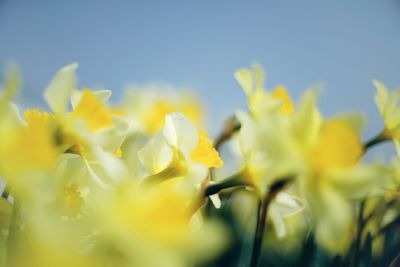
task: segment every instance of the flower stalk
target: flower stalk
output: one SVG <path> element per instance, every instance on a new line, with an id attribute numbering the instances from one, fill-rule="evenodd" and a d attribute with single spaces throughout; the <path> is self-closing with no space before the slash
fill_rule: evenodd
<path id="1" fill-rule="evenodd" d="M 367 150 L 376 145 L 384 142 L 390 140 L 387 137 L 386 131 L 385 130 L 381 132 L 381 133 L 369 140 L 364 144 L 365 150 Z"/>
<path id="2" fill-rule="evenodd" d="M 204 196 L 208 196 L 216 194 L 223 190 L 232 188 L 237 187 L 243 187 L 251 185 L 243 180 L 244 172 L 245 171 L 242 171 L 237 173 L 222 180 L 222 181 L 210 184 L 205 190 L 204 192 Z"/>
<path id="3" fill-rule="evenodd" d="M 256 229 L 254 237 L 252 254 L 250 263 L 250 267 L 256 267 L 259 261 L 263 238 L 265 230 L 266 225 L 266 221 L 268 213 L 268 209 L 271 203 L 279 193 L 287 187 L 294 178 L 290 177 L 279 181 L 272 185 L 269 192 L 265 197 L 260 200 L 258 209 Z"/>

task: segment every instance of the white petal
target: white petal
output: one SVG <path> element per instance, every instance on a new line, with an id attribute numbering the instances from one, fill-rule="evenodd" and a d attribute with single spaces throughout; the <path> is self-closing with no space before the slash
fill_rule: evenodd
<path id="1" fill-rule="evenodd" d="M 350 203 L 338 192 L 331 187 L 325 184 L 319 188 L 318 197 L 310 200 L 315 209 L 314 210 L 317 222 L 316 227 L 316 236 L 317 242 L 329 252 L 331 253 L 340 254 L 346 251 L 350 243 L 350 234 L 352 218 L 352 211 Z"/>
<path id="2" fill-rule="evenodd" d="M 300 105 L 297 113 L 296 111 L 293 121 L 293 128 L 292 130 L 299 142 L 307 145 L 315 139 L 319 132 L 322 122 L 322 117 L 316 105 L 316 93 L 314 90 L 310 90 L 305 93 Z"/>
<path id="3" fill-rule="evenodd" d="M 265 73 L 261 65 L 257 64 L 252 64 L 253 69 L 254 73 L 254 79 L 256 88 L 261 89 L 264 87 L 265 77 Z"/>
<path id="4" fill-rule="evenodd" d="M 53 79 L 45 90 L 44 96 L 48 104 L 54 113 L 59 114 L 63 114 L 66 112 L 68 103 L 72 92 L 76 86 L 76 82 L 77 78 L 76 77 L 75 72 L 78 67 L 78 63 L 74 63 L 63 68 L 55 75 Z"/>
<path id="5" fill-rule="evenodd" d="M 87 164 L 88 169 L 90 173 L 93 177 L 96 182 L 101 185 L 106 185 L 128 178 L 128 172 L 126 167 L 121 160 L 117 158 L 111 153 L 96 148 L 89 152 L 84 154 L 83 156 Z"/>
<path id="6" fill-rule="evenodd" d="M 129 128 L 129 126 L 126 120 L 122 118 L 117 116 L 112 116 L 113 120 L 114 126 L 110 128 L 107 128 L 98 132 L 94 134 L 92 139 L 93 143 L 101 147 L 105 150 L 110 152 L 114 152 L 120 147 L 124 140 L 127 135 Z"/>
<path id="7" fill-rule="evenodd" d="M 285 237 L 287 233 L 287 228 L 284 220 L 280 213 L 279 213 L 273 205 L 271 205 L 269 215 L 269 217 L 274 227 L 275 232 L 278 239 L 281 239 Z"/>
<path id="8" fill-rule="evenodd" d="M 201 164 L 196 163 L 188 161 L 188 168 L 189 172 L 185 175 L 186 178 L 191 180 L 193 184 L 195 184 L 199 189 L 203 183 L 207 178 L 209 174 L 209 172 L 208 168 Z"/>
<path id="9" fill-rule="evenodd" d="M 165 122 L 165 126 L 163 130 L 163 134 L 166 141 L 172 147 L 176 148 L 180 151 L 185 155 L 189 155 L 190 152 L 194 149 L 197 144 L 198 140 L 198 133 L 196 128 L 194 124 L 188 119 L 180 113 L 171 113 L 166 116 Z"/>
<path id="10" fill-rule="evenodd" d="M 392 130 L 400 125 L 400 108 L 398 107 L 400 99 L 400 90 L 394 90 L 389 92 L 386 86 L 382 83 L 374 79 L 373 83 L 377 91 L 374 98 L 375 102 L 382 117 L 386 126 L 390 130 Z"/>
<path id="11" fill-rule="evenodd" d="M 209 196 L 211 201 L 216 209 L 219 209 L 221 206 L 221 202 L 220 198 L 218 194 L 214 194 Z"/>
<path id="12" fill-rule="evenodd" d="M 277 208 L 280 212 L 281 216 L 287 216 L 298 212 L 302 210 L 303 208 L 302 204 L 301 204 L 299 199 L 290 194 L 286 192 L 280 192 L 276 197 L 274 203 L 276 204 Z"/>
<path id="13" fill-rule="evenodd" d="M 150 175 L 156 174 L 165 169 L 171 162 L 173 158 L 173 152 L 171 148 L 166 144 L 163 137 L 161 133 L 158 133 L 141 149 L 138 152 L 138 156 L 143 166 Z"/>
<path id="14" fill-rule="evenodd" d="M 253 80 L 253 76 L 251 72 L 247 69 L 241 69 L 237 71 L 236 71 L 234 75 L 235 78 L 242 88 L 246 94 L 247 95 L 251 94 L 251 91 L 252 93 L 254 87 Z"/>
<path id="15" fill-rule="evenodd" d="M 384 114 L 385 107 L 387 102 L 388 102 L 389 96 L 388 90 L 384 84 L 376 80 L 372 80 L 374 81 L 372 82 L 376 89 L 377 90 L 374 99 L 376 104 L 381 114 Z"/>
<path id="16" fill-rule="evenodd" d="M 378 188 L 386 185 L 389 181 L 390 175 L 386 168 L 382 166 L 378 165 L 367 165 L 359 164 L 350 169 L 338 170 L 333 170 L 328 172 L 323 178 L 330 182 L 335 189 L 340 192 L 345 196 L 349 198 L 360 198 L 365 197 L 370 194 L 374 192 Z"/>
<path id="17" fill-rule="evenodd" d="M 256 125 L 253 119 L 248 113 L 240 111 L 236 111 L 236 115 L 241 125 L 239 136 L 239 144 L 243 154 L 245 158 L 249 158 L 252 151 L 256 148 L 258 141 L 258 135 L 257 137 L 258 130 Z"/>

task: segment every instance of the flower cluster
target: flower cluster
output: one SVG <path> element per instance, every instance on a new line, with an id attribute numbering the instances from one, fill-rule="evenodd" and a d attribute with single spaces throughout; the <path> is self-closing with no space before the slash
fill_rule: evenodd
<path id="1" fill-rule="evenodd" d="M 376 90 L 375 100 L 385 126 L 376 137 L 366 142 L 362 141 L 362 133 L 366 120 L 361 113 L 347 113 L 327 118 L 322 115 L 317 105 L 318 91 L 311 89 L 306 91 L 298 103 L 294 103 L 285 87 L 281 85 L 270 91 L 264 88 L 264 72 L 259 65 L 237 71 L 234 76 L 247 96 L 248 110 L 238 110 L 215 141 L 210 140 L 204 128 L 203 108 L 193 95 L 154 90 L 154 86 L 128 89 L 123 102 L 117 106 L 108 102 L 112 91 L 78 88 L 76 75 L 77 63 L 61 68 L 43 92 L 48 108 L 20 111 L 13 101 L 20 87 L 19 74 L 11 68 L 0 91 L 0 175 L 4 188 L 0 202 L 0 266 L 200 266 L 223 265 L 236 266 L 241 262 L 253 267 L 271 263 L 276 256 L 290 255 L 291 263 L 312 264 L 312 254 L 338 265 L 357 266 L 365 261 L 362 255 L 368 254 L 372 262 L 379 263 L 388 258 L 387 247 L 399 245 L 398 236 L 388 237 L 400 222 L 400 161 L 396 159 L 391 163 L 365 161 L 364 156 L 373 145 L 392 140 L 398 153 L 400 149 L 400 92 L 388 90 L 381 82 L 373 81 Z M 228 149 L 219 151 L 226 144 Z"/>

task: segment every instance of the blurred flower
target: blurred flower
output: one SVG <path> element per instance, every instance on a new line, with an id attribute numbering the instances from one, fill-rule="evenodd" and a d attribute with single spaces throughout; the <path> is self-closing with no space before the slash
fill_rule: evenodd
<path id="1" fill-rule="evenodd" d="M 265 113 L 277 112 L 281 114 L 289 115 L 294 112 L 294 106 L 289 95 L 284 86 L 281 85 L 276 87 L 272 92 L 267 92 L 264 88 L 265 75 L 261 66 L 257 64 L 253 64 L 252 69 L 241 69 L 235 72 L 235 78 L 241 86 L 246 94 L 249 108 L 253 116 L 257 118 L 262 114 Z"/>
<path id="2" fill-rule="evenodd" d="M 185 183 L 180 183 L 175 179 L 182 180 L 186 178 L 176 178 L 165 182 L 144 187 L 135 183 L 122 184 L 101 198 L 100 212 L 104 212 L 100 217 L 106 218 L 101 223 L 103 234 L 115 242 L 126 245 L 123 249 L 127 261 L 136 266 L 190 266 L 191 263 L 205 261 L 215 256 L 225 247 L 227 239 L 224 228 L 212 221 L 200 222 L 196 220 L 197 215 L 190 212 L 190 205 L 197 197 L 196 193 Z"/>
<path id="3" fill-rule="evenodd" d="M 384 133 L 363 145 L 360 138 L 365 121 L 362 115 L 349 113 L 324 119 L 316 105 L 316 91 L 308 90 L 295 108 L 285 88 L 281 86 L 270 92 L 264 89 L 264 72 L 259 65 L 237 71 L 234 75 L 246 94 L 249 111 L 238 111 L 234 125 L 223 132 L 225 140 L 232 137 L 231 143 L 238 143 L 234 174 L 215 183 L 211 183 L 211 168 L 221 168 L 224 163 L 206 132 L 201 130 L 202 111 L 197 101 L 191 96 L 130 91 L 123 106 L 110 107 L 107 103 L 112 91 L 104 90 L 76 89 L 76 63 L 60 69 L 43 93 L 51 112 L 34 109 L 26 110 L 21 117 L 17 106 L 12 101 L 21 83 L 16 71 L 10 71 L 0 92 L 0 176 L 7 185 L 0 199 L 0 266 L 147 266 L 174 267 L 197 266 L 215 258 L 228 245 L 227 229 L 211 218 L 216 214 L 204 205 L 206 195 L 222 192 L 232 200 L 221 207 L 224 212 L 217 214 L 226 220 L 234 231 L 243 231 L 243 257 L 249 237 L 253 238 L 255 222 L 257 226 L 251 263 L 257 262 L 263 237 L 266 255 L 298 256 L 304 241 L 314 236 L 317 244 L 329 254 L 357 261 L 359 250 L 372 247 L 373 256 L 380 257 L 388 243 L 386 231 L 400 221 L 400 165 L 397 158 L 391 165 L 364 163 L 362 158 L 369 147 L 383 140 L 393 139 L 398 147 L 400 121 L 398 117 L 400 92 L 389 92 L 382 83 L 374 81 L 377 91 L 375 100 L 385 124 Z M 210 198 L 218 208 L 222 204 L 217 194 Z M 232 221 L 228 209 L 236 215 L 238 224 Z M 234 252 L 239 244 L 231 244 Z"/>
<path id="4" fill-rule="evenodd" d="M 128 87 L 125 92 L 125 96 L 120 111 L 128 120 L 130 127 L 130 131 L 140 131 L 150 135 L 157 133 L 164 125 L 165 116 L 170 113 L 177 112 L 181 113 L 191 120 L 197 127 L 202 127 L 204 122 L 204 110 L 201 104 L 194 94 L 186 92 L 177 92 L 176 89 L 168 85 L 160 84 L 148 84 L 150 85 L 139 86 L 137 85 Z"/>
<path id="5" fill-rule="evenodd" d="M 183 176 L 189 178 L 195 183 L 199 185 L 208 177 L 208 168 L 215 167 L 220 167 L 224 164 L 218 153 L 213 147 L 212 143 L 207 137 L 205 132 L 198 132 L 194 124 L 179 113 L 171 113 L 166 116 L 166 121 L 163 130 L 154 136 L 147 144 L 147 145 L 138 152 L 140 160 L 150 176 L 145 179 L 162 181 L 173 178 Z"/>
<path id="6" fill-rule="evenodd" d="M 382 83 L 374 79 L 373 83 L 377 91 L 375 95 L 375 102 L 378 108 L 380 114 L 383 120 L 385 127 L 382 138 L 392 139 L 396 147 L 397 153 L 400 154 L 400 142 L 399 144 L 400 136 L 400 109 L 399 105 L 400 97 L 400 90 L 389 91 L 386 86 Z"/>
<path id="7" fill-rule="evenodd" d="M 79 154 L 86 165 L 93 181 L 100 186 L 105 187 L 113 180 L 126 178 L 128 174 L 126 168 L 123 164 L 117 157 L 120 151 L 120 147 L 124 139 L 128 129 L 127 123 L 121 118 L 115 115 L 106 107 L 104 103 L 111 95 L 110 91 L 105 90 L 93 92 L 88 89 L 81 91 L 75 90 L 75 72 L 77 68 L 77 64 L 72 64 L 60 70 L 53 79 L 45 91 L 45 97 L 50 107 L 54 113 L 57 125 L 55 132 L 55 137 L 61 148 L 67 152 Z M 67 108 L 70 98 L 73 108 L 71 112 L 67 112 Z"/>
<path id="8" fill-rule="evenodd" d="M 310 209 L 315 225 L 316 238 L 319 244 L 331 253 L 345 253 L 350 243 L 350 233 L 353 220 L 352 199 L 358 199 L 366 196 L 380 182 L 376 178 L 381 174 L 379 166 L 363 164 L 359 162 L 364 152 L 364 147 L 360 139 L 360 132 L 364 123 L 363 117 L 356 114 L 349 114 L 326 120 L 322 116 L 315 104 L 316 96 L 315 91 L 307 91 L 297 110 L 288 117 L 282 110 L 270 108 L 268 101 L 260 102 L 256 110 L 249 94 L 249 107 L 252 113 L 238 112 L 238 117 L 241 124 L 240 137 L 241 149 L 245 159 L 244 168 L 245 177 L 249 179 L 261 196 L 267 194 L 271 185 L 280 180 L 295 177 L 298 183 L 297 194 L 304 197 Z M 256 70 L 256 88 L 261 88 L 262 75 Z M 251 94 L 251 85 L 242 85 Z M 248 76 L 250 72 L 242 72 L 242 76 Z"/>

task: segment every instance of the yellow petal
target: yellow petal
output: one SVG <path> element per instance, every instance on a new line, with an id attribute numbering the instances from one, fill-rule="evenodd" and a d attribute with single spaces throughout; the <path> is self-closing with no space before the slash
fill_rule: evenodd
<path id="1" fill-rule="evenodd" d="M 188 96 L 181 102 L 179 107 L 176 111 L 182 113 L 193 122 L 196 126 L 201 127 L 203 124 L 204 115 L 204 111 L 202 106 L 200 102 L 198 101 L 193 97 Z"/>
<path id="2" fill-rule="evenodd" d="M 318 244 L 322 247 L 330 254 L 338 254 L 343 255 L 348 249 L 351 243 L 351 238 L 354 234 L 352 226 L 352 210 L 351 204 L 346 198 L 333 188 L 326 184 L 321 184 L 320 186 L 315 188 L 314 194 L 309 194 L 310 200 L 314 214 L 316 218 L 316 224 L 315 237 Z"/>
<path id="3" fill-rule="evenodd" d="M 122 157 L 122 151 L 120 146 L 118 149 L 117 147 L 117 149 L 114 153 L 115 156 L 119 158 Z"/>
<path id="4" fill-rule="evenodd" d="M 8 228 L 10 221 L 11 223 L 12 215 L 12 210 L 13 210 L 12 206 L 4 197 L 0 198 L 0 229 L 6 228 L 6 227 Z"/>
<path id="5" fill-rule="evenodd" d="M 375 102 L 378 108 L 380 113 L 383 115 L 385 111 L 386 105 L 389 99 L 389 92 L 387 88 L 384 84 L 379 81 L 375 80 L 372 81 L 374 82 L 372 82 L 376 89 L 376 93 L 374 97 Z"/>
<path id="6" fill-rule="evenodd" d="M 163 126 L 164 124 L 165 116 L 169 113 L 170 113 L 176 110 L 175 109 L 172 104 L 166 101 L 164 101 L 160 100 L 160 101 L 155 102 L 151 112 L 146 116 L 144 120 L 146 127 L 151 134 L 158 132 Z"/>
<path id="7" fill-rule="evenodd" d="M 294 111 L 294 106 L 292 101 L 285 87 L 283 86 L 279 86 L 275 88 L 275 89 L 271 94 L 273 98 L 277 99 L 282 101 L 282 104 L 279 110 L 280 113 L 285 115 L 289 115 L 293 113 Z"/>
<path id="8" fill-rule="evenodd" d="M 377 90 L 374 99 L 379 111 L 382 118 L 387 129 L 387 133 L 389 137 L 398 138 L 398 128 L 400 125 L 400 119 L 398 115 L 400 111 L 399 103 L 400 99 L 400 90 L 393 90 L 389 91 L 386 86 L 382 83 L 374 79 L 373 83 Z"/>
<path id="9" fill-rule="evenodd" d="M 49 120 L 54 119 L 54 115 L 37 109 L 29 109 L 24 112 L 24 118 L 28 125 L 36 124 L 37 123 L 46 124 Z"/>
<path id="10" fill-rule="evenodd" d="M 0 100 L 4 100 L 8 101 L 9 100 L 14 96 L 21 86 L 21 80 L 20 75 L 17 68 L 13 65 L 9 65 L 7 69 L 5 79 L 6 81 L 4 87 L 0 86 L 0 89 L 4 89 L 5 90 L 0 90 Z"/>
<path id="11" fill-rule="evenodd" d="M 103 128 L 109 127 L 113 125 L 112 117 L 110 112 L 104 105 L 97 97 L 94 93 L 87 89 L 85 89 L 82 96 L 81 100 L 71 114 L 72 119 L 83 119 L 86 124 L 90 130 L 97 130 Z"/>
<path id="12" fill-rule="evenodd" d="M 52 169 L 54 167 L 56 156 L 58 154 L 50 132 L 46 125 L 42 124 L 34 124 L 24 128 L 16 129 L 2 136 L 4 142 L 0 146 L 0 169 L 2 169 L 7 178 L 21 175 L 33 170 L 44 171 Z"/>
<path id="13" fill-rule="evenodd" d="M 320 139 L 312 154 L 314 170 L 318 172 L 324 171 L 333 167 L 337 167 L 341 168 L 350 167 L 356 164 L 362 155 L 363 153 L 363 146 L 357 133 L 350 125 L 339 119 L 335 119 L 325 123 L 322 129 Z"/>
<path id="14" fill-rule="evenodd" d="M 264 86 L 265 78 L 265 74 L 263 69 L 261 65 L 257 64 L 252 64 L 254 76 L 254 80 L 256 88 L 263 88 Z"/>
<path id="15" fill-rule="evenodd" d="M 183 96 L 182 101 L 176 102 L 165 100 L 158 100 L 153 103 L 148 113 L 142 118 L 146 128 L 150 134 L 154 134 L 163 128 L 165 122 L 165 118 L 167 114 L 174 112 L 179 112 L 183 114 L 192 121 L 198 126 L 202 126 L 203 112 L 202 107 L 198 101 L 194 98 L 190 96 Z"/>
<path id="16" fill-rule="evenodd" d="M 221 167 L 223 166 L 223 162 L 219 155 L 219 154 L 213 146 L 212 142 L 207 137 L 206 131 L 202 131 L 200 134 L 198 143 L 194 150 L 192 151 L 191 155 L 191 159 L 196 162 L 203 164 L 209 168 L 214 167 Z"/>
<path id="17" fill-rule="evenodd" d="M 78 216 L 84 204 L 84 200 L 81 194 L 81 193 L 76 185 L 70 185 L 68 186 L 64 186 L 61 193 L 60 194 L 59 199 L 59 203 L 61 207 L 64 216 L 75 218 L 74 217 Z"/>
<path id="18" fill-rule="evenodd" d="M 244 91 L 246 95 L 248 95 L 252 93 L 253 89 L 253 76 L 250 70 L 246 69 L 241 69 L 237 71 L 234 73 L 235 78 L 240 85 Z"/>

